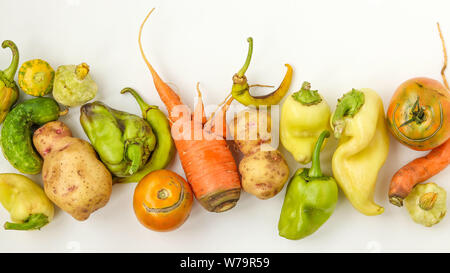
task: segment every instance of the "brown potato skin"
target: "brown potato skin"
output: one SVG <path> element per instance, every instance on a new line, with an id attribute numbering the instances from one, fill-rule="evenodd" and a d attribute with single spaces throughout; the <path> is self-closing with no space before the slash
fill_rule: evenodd
<path id="1" fill-rule="evenodd" d="M 241 161 L 239 165 L 239 171 L 242 177 L 241 183 L 244 190 L 249 193 L 261 199 L 268 199 L 274 196 L 279 192 L 280 192 L 287 181 L 289 177 L 289 169 L 287 164 L 284 159 L 283 155 L 277 150 L 266 151 L 260 150 L 250 155 L 246 155 Z"/>
<path id="2" fill-rule="evenodd" d="M 44 183 L 44 190 L 50 200 L 77 220 L 82 221 L 87 220 L 91 213 L 106 205 L 110 198 L 112 187 L 112 177 L 110 173 L 103 164 L 98 159 L 95 151 L 89 143 L 81 139 L 72 137 L 70 129 L 63 123 L 59 121 L 55 121 L 46 124 L 34 132 L 33 144 L 44 159 L 42 175 Z"/>
<path id="3" fill-rule="evenodd" d="M 239 165 L 239 172 L 241 175 L 241 185 L 244 190 L 262 200 L 268 199 L 280 192 L 289 178 L 289 168 L 282 154 L 270 145 L 271 139 L 271 116 L 267 113 L 258 113 L 258 110 L 252 109 L 247 109 L 238 113 L 234 118 L 230 125 L 230 132 L 233 136 L 235 144 L 244 156 Z"/>

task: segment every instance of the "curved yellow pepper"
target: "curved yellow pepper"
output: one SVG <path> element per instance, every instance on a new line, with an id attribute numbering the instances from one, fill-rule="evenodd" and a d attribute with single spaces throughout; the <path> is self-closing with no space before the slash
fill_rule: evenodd
<path id="1" fill-rule="evenodd" d="M 27 177 L 19 174 L 6 173 L 4 174 L 0 174 L 0 201 L 4 208 L 10 212 L 11 220 L 16 223 L 5 222 L 4 229 L 25 230 L 39 229 L 51 221 L 54 215 L 54 207 L 50 200 L 49 200 L 40 186 Z"/>
<path id="2" fill-rule="evenodd" d="M 297 162 L 304 164 L 311 162 L 314 147 L 318 137 L 325 130 L 330 130 L 329 120 L 331 114 L 330 107 L 321 95 L 315 90 L 310 90 L 310 84 L 304 81 L 301 90 L 287 97 L 281 108 L 280 125 L 280 140 L 282 144 L 293 156 Z M 326 141 L 323 146 L 325 146 Z"/>
<path id="3" fill-rule="evenodd" d="M 351 203 L 357 210 L 366 215 L 380 215 L 385 209 L 374 202 L 374 192 L 378 174 L 387 157 L 389 148 L 389 138 L 385 122 L 384 110 L 382 101 L 378 94 L 373 90 L 364 88 L 360 90 L 353 90 L 345 94 L 339 101 L 331 120 L 331 125 L 334 131 L 335 135 L 339 140 L 338 146 L 332 158 L 332 166 L 333 174 L 339 185 Z"/>

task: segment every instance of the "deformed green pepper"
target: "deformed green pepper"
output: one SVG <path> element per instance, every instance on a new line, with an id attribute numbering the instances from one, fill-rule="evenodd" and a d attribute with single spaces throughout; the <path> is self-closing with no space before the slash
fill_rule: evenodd
<path id="1" fill-rule="evenodd" d="M 5 40 L 2 44 L 3 48 L 9 47 L 12 52 L 12 61 L 10 65 L 6 70 L 0 71 L 0 123 L 2 123 L 5 118 L 11 107 L 17 100 L 19 96 L 19 90 L 17 85 L 14 80 L 14 77 L 18 67 L 19 57 L 19 53 L 17 47 L 13 42 L 9 40 Z"/>
<path id="2" fill-rule="evenodd" d="M 338 199 L 338 188 L 336 182 L 333 177 L 324 176 L 321 171 L 320 164 L 320 150 L 325 138 L 330 137 L 330 132 L 325 130 L 319 136 L 314 149 L 311 169 L 299 169 L 294 175 L 289 183 L 283 205 L 278 225 L 279 235 L 288 239 L 295 240 L 301 239 L 312 234 L 324 224 L 333 213 Z"/>
<path id="3" fill-rule="evenodd" d="M 11 220 L 15 223 L 7 222 L 5 223 L 4 228 L 8 230 L 28 230 L 39 229 L 44 226 L 52 220 L 54 213 L 54 209 L 53 205 L 44 192 L 37 184 L 27 177 L 19 174 L 7 173 L 3 174 L 0 174 L 0 201 L 4 208 L 10 212 Z"/>
<path id="4" fill-rule="evenodd" d="M 131 93 L 138 103 L 141 109 L 143 117 L 151 126 L 156 137 L 156 146 L 148 162 L 135 174 L 127 177 L 121 177 L 114 180 L 115 183 L 122 183 L 139 182 L 144 176 L 153 171 L 165 168 L 171 161 L 175 153 L 175 145 L 171 136 L 170 123 L 165 115 L 157 106 L 149 105 L 143 101 L 136 91 L 130 88 L 125 88 L 120 92 L 123 94 L 127 92 Z"/>
<path id="5" fill-rule="evenodd" d="M 135 115 L 113 109 L 98 101 L 83 105 L 80 110 L 81 114 L 80 119 L 81 124 L 90 141 L 99 155 L 101 160 L 114 175 L 120 177 L 131 176 L 144 166 L 148 159 L 156 144 L 156 140 L 151 127 L 144 119 Z"/>
<path id="6" fill-rule="evenodd" d="M 253 48 L 253 40 L 250 36 L 247 40 L 249 43 L 249 48 L 247 57 L 245 63 L 241 69 L 233 76 L 233 82 L 231 96 L 243 105 L 247 106 L 251 105 L 257 107 L 264 105 L 268 106 L 278 104 L 288 91 L 291 82 L 293 70 L 289 64 L 286 64 L 287 69 L 288 69 L 282 82 L 276 90 L 269 94 L 262 96 L 252 96 L 249 91 L 251 86 L 249 86 L 246 78 L 245 73 L 249 66 L 252 54 Z"/>

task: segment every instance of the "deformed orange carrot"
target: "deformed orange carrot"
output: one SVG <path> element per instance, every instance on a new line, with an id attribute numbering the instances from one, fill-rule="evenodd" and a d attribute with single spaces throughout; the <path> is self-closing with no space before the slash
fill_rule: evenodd
<path id="1" fill-rule="evenodd" d="M 197 88 L 199 99 L 194 115 L 201 113 L 200 117 L 202 132 L 199 137 L 194 135 L 195 128 L 200 124 L 194 124 L 195 118 L 177 115 L 176 107 L 187 107 L 182 102 L 180 98 L 160 77 L 147 59 L 142 47 L 141 38 L 143 26 L 154 9 L 152 9 L 145 18 L 140 27 L 138 40 L 141 54 L 147 66 L 151 73 L 155 87 L 161 99 L 168 109 L 170 119 L 172 123 L 172 133 L 177 150 L 187 179 L 190 184 L 197 199 L 206 210 L 216 212 L 222 212 L 233 208 L 236 204 L 240 196 L 241 186 L 236 164 L 224 138 L 226 137 L 225 122 L 225 114 L 231 100 L 227 101 L 218 113 L 211 119 L 206 122 L 200 90 Z M 189 128 L 193 129 L 188 135 L 187 139 L 174 136 L 174 123 L 182 123 L 182 128 Z"/>
<path id="2" fill-rule="evenodd" d="M 446 142 L 434 149 L 424 157 L 417 158 L 401 168 L 393 177 L 390 184 L 389 195 L 389 199 L 391 203 L 398 206 L 402 206 L 404 197 L 406 198 L 416 184 L 423 182 L 435 175 L 447 167 L 450 163 L 450 138 Z"/>

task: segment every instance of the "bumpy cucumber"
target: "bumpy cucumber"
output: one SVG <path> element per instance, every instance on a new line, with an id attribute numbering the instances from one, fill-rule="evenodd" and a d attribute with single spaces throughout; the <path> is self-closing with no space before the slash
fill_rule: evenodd
<path id="1" fill-rule="evenodd" d="M 50 98 L 42 97 L 26 100 L 11 110 L 6 117 L 1 132 L 1 146 L 5 157 L 11 164 L 14 167 L 21 172 L 27 174 L 37 174 L 41 172 L 43 161 L 39 155 L 35 150 L 32 143 L 32 125 L 42 125 L 51 121 L 57 120 L 60 115 L 60 110 L 56 101 Z"/>

